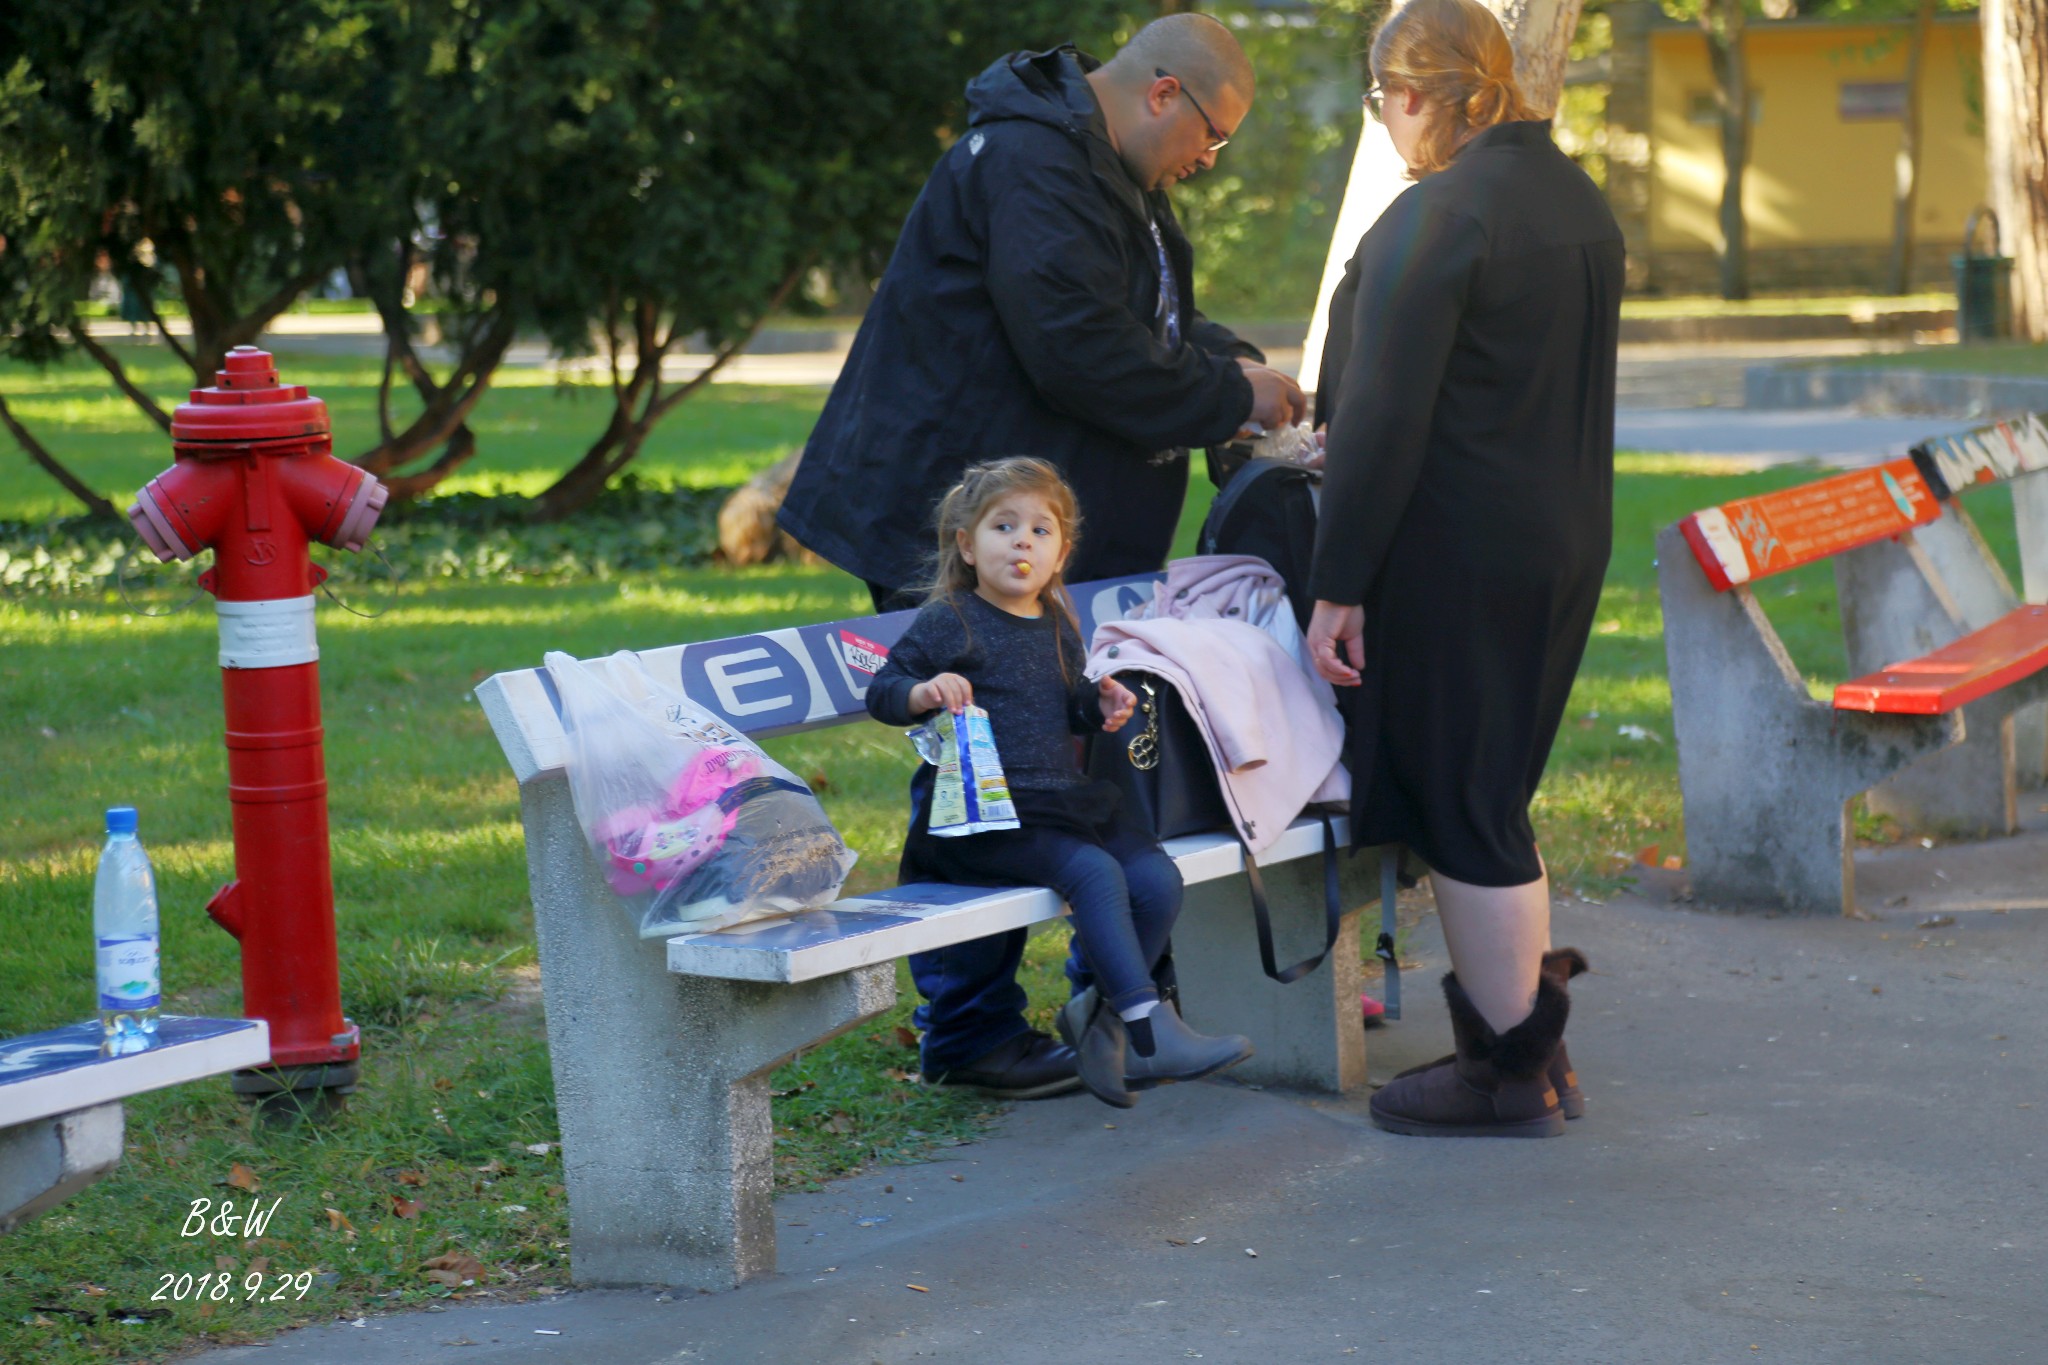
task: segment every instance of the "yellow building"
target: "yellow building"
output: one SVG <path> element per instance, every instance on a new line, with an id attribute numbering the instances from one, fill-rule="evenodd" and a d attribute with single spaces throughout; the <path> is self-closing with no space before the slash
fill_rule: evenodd
<path id="1" fill-rule="evenodd" d="M 1753 122 L 1743 197 L 1753 289 L 1881 286 L 1892 241 L 1894 175 L 1900 148 L 1911 23 L 1751 20 L 1746 42 Z M 1629 238 L 1632 287 L 1664 293 L 1712 292 L 1724 172 L 1715 87 L 1705 37 L 1696 24 L 1668 19 L 1654 4 L 1630 0 L 1611 9 L 1614 35 L 1608 115 L 1608 194 Z M 1913 275 L 1923 283 L 1945 284 L 1969 214 L 1986 199 L 1979 74 L 1981 49 L 1975 13 L 1938 16 L 1921 61 L 1921 148 Z"/>

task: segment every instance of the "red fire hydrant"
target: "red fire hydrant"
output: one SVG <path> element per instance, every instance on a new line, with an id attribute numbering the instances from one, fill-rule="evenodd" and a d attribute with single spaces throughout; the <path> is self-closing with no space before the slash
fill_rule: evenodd
<path id="1" fill-rule="evenodd" d="M 235 1076 L 236 1091 L 255 1096 L 300 1092 L 348 1093 L 357 1078 L 359 1030 L 341 1013 L 314 614 L 314 592 L 327 574 L 309 558 L 310 542 L 360 551 L 389 496 L 376 477 L 333 457 L 327 405 L 300 386 L 281 386 L 270 354 L 244 345 L 227 355 L 215 387 L 195 390 L 173 416 L 174 465 L 145 486 L 127 515 L 160 561 L 183 561 L 210 547 L 216 562 L 198 580 L 217 600 L 236 878 L 213 897 L 206 911 L 241 944 L 245 1015 L 269 1021 L 271 1066 Z"/>

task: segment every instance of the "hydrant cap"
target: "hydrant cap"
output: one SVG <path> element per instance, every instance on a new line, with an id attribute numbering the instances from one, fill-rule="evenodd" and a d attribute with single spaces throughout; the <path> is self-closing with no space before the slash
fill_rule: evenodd
<path id="1" fill-rule="evenodd" d="M 172 435 L 174 442 L 246 444 L 327 436 L 331 431 L 325 400 L 310 397 L 305 386 L 281 386 L 271 354 L 251 346 L 238 346 L 227 354 L 214 387 L 191 390 L 190 401 L 178 406 L 173 414 Z"/>

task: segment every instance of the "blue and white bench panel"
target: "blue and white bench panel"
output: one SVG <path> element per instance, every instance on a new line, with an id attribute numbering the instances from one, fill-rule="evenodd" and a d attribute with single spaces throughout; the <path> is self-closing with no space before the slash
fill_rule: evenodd
<path id="1" fill-rule="evenodd" d="M 1042 888 L 983 888 L 923 882 L 842 900 L 820 910 L 745 924 L 714 933 L 681 935 L 668 940 L 668 968 L 678 974 L 787 984 L 806 981 L 1059 918 L 1068 909 L 1052 891 Z M 1243 871 L 1243 847 L 1229 835 L 1195 835 L 1164 841 L 1187 884 L 1223 879 Z M 1262 867 L 1318 854 L 1323 849 L 1323 827 L 1319 820 L 1297 820 L 1257 861 Z M 1332 820 L 1340 848 L 1349 844 L 1348 820 Z"/>
<path id="2" fill-rule="evenodd" d="M 79 1110 L 149 1091 L 217 1074 L 266 1065 L 271 1057 L 266 1020 L 163 1016 L 154 1043 L 147 1049 L 121 1056 L 101 1055 L 102 1025 L 92 1021 L 0 1041 L 0 1129 Z"/>
<path id="3" fill-rule="evenodd" d="M 678 678 L 684 694 L 756 740 L 864 719 L 866 686 L 916 613 L 905 611 L 640 651 L 639 656 L 654 676 Z M 563 768 L 567 751 L 558 696 L 544 667 L 496 674 L 475 690 L 520 784 Z M 1072 588 L 1085 640 L 1100 621 L 1117 618 L 1151 596 L 1156 574 L 1106 580 Z"/>

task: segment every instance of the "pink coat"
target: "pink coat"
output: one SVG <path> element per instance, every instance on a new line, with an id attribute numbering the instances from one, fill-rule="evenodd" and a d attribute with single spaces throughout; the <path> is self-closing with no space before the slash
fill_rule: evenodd
<path id="1" fill-rule="evenodd" d="M 1204 737 L 1239 834 L 1255 854 L 1272 845 L 1310 801 L 1348 800 L 1351 782 L 1342 762 L 1343 726 L 1324 689 L 1264 630 L 1226 619 L 1105 621 L 1096 630 L 1086 670 L 1091 680 L 1132 669 L 1155 673 L 1174 684 Z"/>

